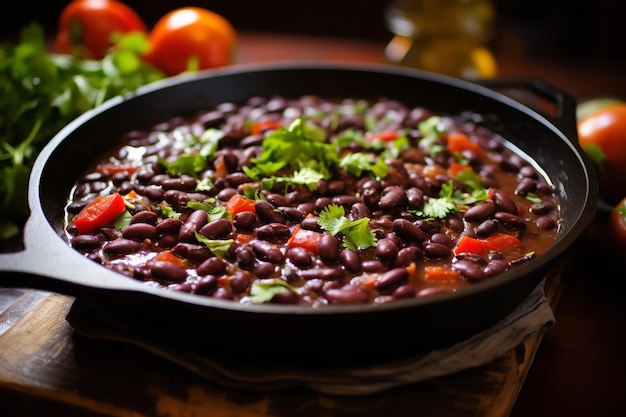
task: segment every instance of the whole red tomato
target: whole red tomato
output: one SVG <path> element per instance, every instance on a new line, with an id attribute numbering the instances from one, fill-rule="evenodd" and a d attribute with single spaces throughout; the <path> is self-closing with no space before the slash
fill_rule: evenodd
<path id="1" fill-rule="evenodd" d="M 626 196 L 626 103 L 619 103 L 602 107 L 579 119 L 577 127 L 580 145 L 587 154 L 591 156 L 597 168 L 599 181 L 599 187 L 600 196 L 608 202 L 614 204 Z"/>
<path id="2" fill-rule="evenodd" d="M 147 33 L 147 28 L 145 24 L 135 11 L 125 4 L 116 0 L 73 0 L 65 7 L 60 16 L 58 26 L 58 31 L 55 41 L 55 52 L 66 54 L 74 53 L 81 57 L 95 59 L 102 59 L 113 44 L 111 38 L 114 33 L 126 33 L 136 31 Z"/>
<path id="3" fill-rule="evenodd" d="M 220 15 L 207 9 L 196 7 L 184 7 L 172 11 L 160 18 L 149 33 L 149 50 L 143 58 L 170 77 L 190 69 L 204 69 L 225 66 L 231 63 L 236 40 L 236 33 L 230 22 Z"/>

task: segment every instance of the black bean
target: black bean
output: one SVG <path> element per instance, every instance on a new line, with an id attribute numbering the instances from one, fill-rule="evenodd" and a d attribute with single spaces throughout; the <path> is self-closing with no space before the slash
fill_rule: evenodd
<path id="1" fill-rule="evenodd" d="M 508 262 L 500 259 L 495 259 L 489 261 L 483 270 L 486 276 L 493 276 L 504 272 L 508 270 L 509 268 Z"/>
<path id="2" fill-rule="evenodd" d="M 367 272 L 382 272 L 387 270 L 387 268 L 380 260 L 374 259 L 365 259 L 367 260 L 362 260 L 361 265 L 361 267 L 362 271 Z"/>
<path id="3" fill-rule="evenodd" d="M 363 201 L 359 198 L 355 196 L 349 195 L 336 195 L 338 196 L 334 196 L 331 200 L 333 204 L 340 205 L 346 207 L 350 207 L 355 204 L 360 203 Z"/>
<path id="4" fill-rule="evenodd" d="M 350 212 L 350 217 L 352 221 L 357 220 L 363 218 L 367 218 L 371 217 L 371 212 L 369 208 L 363 202 L 359 201 L 352 205 Z"/>
<path id="5" fill-rule="evenodd" d="M 432 242 L 441 244 L 449 248 L 453 248 L 455 244 L 455 243 L 449 236 L 444 233 L 440 232 L 438 232 L 431 235 L 430 240 Z"/>
<path id="6" fill-rule="evenodd" d="M 293 222 L 299 223 L 304 219 L 305 215 L 305 213 L 294 207 L 281 206 L 279 209 L 285 216 L 288 221 Z"/>
<path id="7" fill-rule="evenodd" d="M 287 238 L 291 235 L 291 231 L 285 224 L 279 223 L 270 223 L 257 227 L 254 230 L 258 238 L 264 240 L 278 240 L 282 239 Z"/>
<path id="8" fill-rule="evenodd" d="M 299 300 L 298 294 L 289 289 L 285 287 L 283 291 L 275 294 L 269 302 L 275 303 L 282 304 L 298 304 Z"/>
<path id="9" fill-rule="evenodd" d="M 275 209 L 275 207 L 283 206 L 287 206 L 289 205 L 289 201 L 287 197 L 283 195 L 274 193 L 273 193 L 266 196 L 266 201 L 270 203 L 274 206 L 272 209 Z"/>
<path id="10" fill-rule="evenodd" d="M 394 289 L 391 295 L 392 295 L 394 299 L 412 298 L 416 296 L 416 291 L 414 287 L 412 285 L 408 284 L 402 284 L 395 289 Z"/>
<path id="11" fill-rule="evenodd" d="M 245 269 L 250 269 L 254 267 L 255 257 L 250 248 L 246 246 L 238 246 L 235 251 L 235 258 L 237 263 L 240 268 Z"/>
<path id="12" fill-rule="evenodd" d="M 194 293 L 203 295 L 208 294 L 217 288 L 217 277 L 214 275 L 207 275 L 200 277 L 195 284 Z"/>

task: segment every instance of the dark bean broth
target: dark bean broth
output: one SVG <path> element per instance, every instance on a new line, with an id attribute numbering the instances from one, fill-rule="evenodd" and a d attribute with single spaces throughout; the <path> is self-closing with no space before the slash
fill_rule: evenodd
<path id="1" fill-rule="evenodd" d="M 554 242 L 560 220 L 557 201 L 551 185 L 526 157 L 507 148 L 504 140 L 480 125 L 480 114 L 436 115 L 424 107 L 410 108 L 394 100 L 323 99 L 312 95 L 293 99 L 252 97 L 244 104 L 225 103 L 190 116 L 176 117 L 145 129 L 127 132 L 115 150 L 97 163 L 77 182 L 67 205 L 67 232 L 69 244 L 90 259 L 118 272 L 150 285 L 243 303 L 284 303 L 316 306 L 344 303 L 383 303 L 402 298 L 423 297 L 442 292 L 453 291 L 500 274 L 546 251 Z M 117 220 L 80 234 L 72 221 L 93 198 L 114 193 L 124 195 L 127 208 Z M 484 249 L 467 251 L 458 248 L 463 236 L 473 237 Z M 226 209 L 237 197 L 249 207 L 233 215 Z M 494 247 L 497 237 L 514 244 Z"/>

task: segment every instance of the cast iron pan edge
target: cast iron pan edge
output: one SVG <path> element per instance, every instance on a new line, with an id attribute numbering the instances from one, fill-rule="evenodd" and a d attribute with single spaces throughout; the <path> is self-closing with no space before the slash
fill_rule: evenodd
<path id="1" fill-rule="evenodd" d="M 254 343 L 257 354 L 269 354 L 298 340 L 307 342 L 298 346 L 299 352 L 323 359 L 360 360 L 371 355 L 360 356 L 364 346 L 383 355 L 396 356 L 446 345 L 466 338 L 494 324 L 521 302 L 551 269 L 580 235 L 594 215 L 597 202 L 597 182 L 591 165 L 577 144 L 575 129 L 575 102 L 566 94 L 537 80 L 526 80 L 528 88 L 555 101 L 559 114 L 555 117 L 545 116 L 487 87 L 465 81 L 409 69 L 375 65 L 326 63 L 315 63 L 239 66 L 171 79 L 139 89 L 135 94 L 115 98 L 76 119 L 55 136 L 40 154 L 33 168 L 29 188 L 30 217 L 24 231 L 25 251 L 0 256 L 0 285 L 38 288 L 75 295 L 96 309 L 121 320 L 132 317 L 145 324 L 144 328 L 204 352 L 225 348 L 237 351 Z M 547 253 L 509 273 L 475 285 L 459 293 L 417 300 L 407 300 L 379 306 L 330 306 L 320 309 L 306 309 L 290 306 L 260 305 L 243 306 L 234 303 L 149 287 L 93 263 L 68 246 L 62 235 L 62 219 L 49 219 L 49 212 L 58 212 L 67 195 L 55 196 L 62 201 L 52 208 L 47 193 L 54 193 L 41 180 L 51 175 L 48 161 L 66 148 L 66 139 L 96 119 L 105 118 L 122 104 L 148 100 L 150 96 L 166 95 L 169 89 L 182 85 L 194 89 L 199 79 L 212 81 L 265 73 L 289 74 L 310 71 L 346 72 L 350 77 L 368 72 L 383 73 L 382 78 L 417 78 L 442 89 L 458 89 L 483 97 L 495 111 L 503 108 L 525 115 L 560 139 L 578 164 L 577 180 L 581 183 L 573 214 L 564 213 L 568 230 Z M 217 336 L 204 344 L 197 336 L 198 328 L 212 329 Z M 385 329 L 383 338 L 378 333 L 391 324 L 411 331 L 394 334 Z M 189 93 L 186 101 L 204 101 L 203 91 Z M 244 99 L 248 94 L 245 86 L 241 91 L 231 93 Z M 310 329 L 323 330 L 323 335 L 313 335 Z M 155 121 L 164 120 L 160 115 L 154 114 Z M 342 90 L 337 95 L 350 95 Z M 341 346 L 340 352 L 331 346 Z M 441 110 L 454 113 L 455 109 Z"/>

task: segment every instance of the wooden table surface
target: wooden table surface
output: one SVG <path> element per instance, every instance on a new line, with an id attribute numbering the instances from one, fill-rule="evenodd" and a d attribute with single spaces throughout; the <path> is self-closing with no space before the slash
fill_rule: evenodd
<path id="1" fill-rule="evenodd" d="M 8 417 L 39 416 L 163 416 L 172 417 L 195 416 L 275 417 L 292 416 L 472 416 L 591 416 L 623 414 L 626 405 L 620 382 L 626 370 L 624 329 L 626 311 L 622 293 L 615 290 L 624 273 L 601 276 L 595 266 L 598 261 L 609 262 L 608 270 L 618 270 L 624 266 L 609 258 L 602 246 L 606 218 L 600 216 L 575 249 L 563 275 L 553 275 L 547 282 L 547 296 L 555 312 L 557 323 L 543 338 L 536 334 L 491 364 L 456 374 L 395 389 L 382 394 L 363 397 L 335 397 L 297 390 L 261 394 L 231 390 L 212 384 L 165 360 L 135 347 L 118 343 L 89 340 L 76 334 L 64 318 L 73 302 L 70 296 L 27 289 L 0 289 L 0 415 Z M 294 60 L 333 60 L 384 63 L 384 44 L 320 38 L 290 37 L 259 33 L 241 33 L 236 63 Z M 608 94 L 626 96 L 625 85 L 617 82 L 623 68 L 597 65 L 570 66 L 551 62 L 535 62 L 508 52 L 497 56 L 501 75 L 528 76 L 540 78 L 569 92 L 579 99 Z"/>

